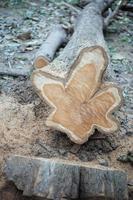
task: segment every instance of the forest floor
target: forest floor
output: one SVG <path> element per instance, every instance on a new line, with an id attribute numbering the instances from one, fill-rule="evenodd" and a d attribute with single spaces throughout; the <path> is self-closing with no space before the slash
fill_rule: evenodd
<path id="1" fill-rule="evenodd" d="M 56 157 L 71 160 L 79 160 L 113 167 L 125 170 L 128 175 L 130 184 L 133 179 L 133 124 L 133 67 L 133 29 L 132 18 L 125 12 L 120 11 L 117 17 L 107 29 L 105 34 L 105 38 L 110 51 L 111 60 L 111 64 L 108 68 L 104 77 L 105 81 L 114 82 L 122 89 L 123 98 L 123 102 L 118 111 L 114 113 L 116 117 L 120 122 L 120 129 L 117 133 L 107 135 L 99 133 L 98 130 L 84 145 L 76 145 L 64 134 L 58 131 L 56 131 L 45 126 L 45 120 L 49 112 L 49 108 L 36 94 L 31 84 L 30 75 L 33 70 L 32 64 L 34 59 L 35 52 L 46 38 L 48 34 L 54 25 L 60 23 L 70 23 L 70 18 L 76 15 L 75 11 L 70 10 L 70 8 L 52 2 L 41 1 L 26 1 L 28 2 L 16 8 L 13 6 L 0 8 L 0 75 L 0 159 L 0 188 L 5 184 L 5 178 L 3 172 L 4 160 L 11 154 L 17 154 L 30 156 L 49 157 Z M 7 71 L 16 71 L 26 76 L 15 76 L 6 75 Z M 26 32 L 26 37 L 22 34 Z"/>

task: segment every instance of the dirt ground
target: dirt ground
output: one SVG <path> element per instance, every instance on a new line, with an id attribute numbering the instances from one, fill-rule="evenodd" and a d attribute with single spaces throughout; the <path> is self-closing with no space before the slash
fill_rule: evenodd
<path id="1" fill-rule="evenodd" d="M 26 3 L 18 7 L 13 6 L 0 8 L 0 75 L 0 159 L 0 187 L 2 188 L 5 183 L 5 178 L 3 173 L 4 161 L 11 154 L 18 154 L 30 156 L 51 157 L 58 157 L 70 160 L 78 160 L 91 162 L 97 164 L 101 164 L 125 170 L 128 174 L 129 182 L 133 179 L 133 121 L 133 66 L 133 47 L 133 32 L 132 17 L 126 12 L 119 12 L 118 16 L 108 28 L 105 34 L 105 38 L 110 51 L 111 60 L 111 64 L 108 68 L 105 75 L 105 81 L 113 82 L 121 87 L 123 96 L 123 103 L 117 112 L 114 113 L 116 117 L 120 122 L 120 129 L 117 133 L 107 135 L 99 133 L 98 130 L 84 145 L 77 145 L 70 141 L 66 135 L 58 131 L 53 130 L 45 126 L 45 120 L 50 110 L 48 106 L 37 96 L 32 86 L 29 75 L 33 69 L 32 65 L 36 51 L 53 26 L 58 23 L 70 23 L 71 18 L 76 16 L 75 12 L 64 6 L 60 6 L 54 2 L 48 3 L 45 1 L 30 1 L 30 3 Z M 1 74 L 2 70 L 8 71 L 8 69 L 19 70 L 26 76 L 21 76 L 15 77 Z M 30 34 L 29 38 L 23 39 L 18 39 L 20 34 L 28 31 Z"/>

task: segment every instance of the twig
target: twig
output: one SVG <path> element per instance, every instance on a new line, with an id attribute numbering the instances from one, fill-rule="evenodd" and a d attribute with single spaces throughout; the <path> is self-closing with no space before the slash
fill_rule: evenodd
<path id="1" fill-rule="evenodd" d="M 78 8 L 77 7 L 65 2 L 62 2 L 61 5 L 63 5 L 69 8 L 73 11 L 77 12 L 79 15 L 81 13 L 82 9 Z"/>
<path id="2" fill-rule="evenodd" d="M 9 67 L 11 70 L 12 68 L 10 61 L 8 61 Z"/>
<path id="3" fill-rule="evenodd" d="M 42 139 L 38 139 L 37 138 L 36 143 L 42 147 L 43 148 L 50 153 L 51 151 L 52 153 L 52 148 L 50 147 L 42 141 L 40 140 Z"/>
<path id="4" fill-rule="evenodd" d="M 106 5 L 103 11 L 103 13 L 116 1 L 114 0 L 106 0 L 105 3 Z"/>
<path id="5" fill-rule="evenodd" d="M 94 136 L 90 137 L 90 140 L 101 140 L 106 139 L 106 136 Z"/>
<path id="6" fill-rule="evenodd" d="M 15 77 L 22 76 L 26 77 L 30 76 L 30 72 L 25 71 L 27 72 L 21 70 L 11 69 L 0 69 L 0 76 L 10 76 Z"/>
<path id="7" fill-rule="evenodd" d="M 118 12 L 122 5 L 124 1 L 125 0 L 120 0 L 117 5 L 114 11 L 108 13 L 110 14 L 104 19 L 104 28 L 106 28 L 115 16 Z"/>

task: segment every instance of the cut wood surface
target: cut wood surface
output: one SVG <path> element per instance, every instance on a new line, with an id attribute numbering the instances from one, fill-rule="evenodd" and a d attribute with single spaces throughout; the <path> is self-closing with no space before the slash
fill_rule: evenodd
<path id="1" fill-rule="evenodd" d="M 73 142 L 81 144 L 84 143 L 93 132 L 96 127 L 98 130 L 109 133 L 116 131 L 118 127 L 116 120 L 112 117 L 111 113 L 120 103 L 121 99 L 118 90 L 115 86 L 103 84 L 102 79 L 103 73 L 109 63 L 109 57 L 103 34 L 103 18 L 101 14 L 110 1 L 98 0 L 90 1 L 90 3 L 83 9 L 74 33 L 69 42 L 60 55 L 51 63 L 44 68 L 34 71 L 32 77 L 33 84 L 41 98 L 48 102 L 52 106 L 53 110 L 46 122 L 47 125 L 53 127 L 66 133 Z"/>
<path id="2" fill-rule="evenodd" d="M 103 132 L 108 132 L 110 133 L 116 131 L 118 127 L 117 124 L 111 115 L 111 113 L 119 104 L 121 100 L 118 90 L 116 87 L 110 84 L 106 85 L 105 83 L 104 86 L 101 82 L 102 75 L 106 67 L 107 63 L 107 56 L 102 47 L 95 46 L 94 48 L 87 48 L 82 51 L 79 56 L 77 60 L 74 64 L 75 70 L 70 75 L 69 80 L 65 83 L 56 80 L 52 81 L 48 76 L 45 76 L 45 83 L 42 84 L 42 88 L 39 92 L 42 97 L 47 100 L 47 101 L 54 109 L 52 113 L 48 118 L 46 122 L 47 125 L 53 127 L 66 133 L 71 139 L 73 141 L 80 144 L 84 143 L 88 138 L 93 133 L 95 128 L 96 128 Z M 41 78 L 39 84 L 37 85 L 41 85 Z"/>
<path id="3" fill-rule="evenodd" d="M 62 27 L 61 25 L 59 25 L 55 26 L 52 30 L 52 31 L 47 38 L 43 43 L 37 52 L 35 56 L 34 65 L 36 68 L 40 68 L 44 67 L 50 63 L 48 62 L 51 62 L 52 61 L 55 54 L 55 53 L 60 46 L 65 42 L 66 38 L 66 36 L 67 36 L 65 31 Z"/>
<path id="4" fill-rule="evenodd" d="M 59 159 L 48 159 L 32 157 L 18 156 L 14 155 L 9 157 L 6 162 L 5 171 L 7 178 L 15 183 L 18 189 L 23 190 L 23 194 L 29 196 L 35 195 L 36 196 L 56 200 L 60 200 L 64 198 L 69 200 L 72 199 L 99 199 L 103 200 L 107 199 L 114 200 L 128 200 L 127 187 L 127 177 L 125 172 L 123 171 L 111 168 L 99 166 L 95 166 L 87 163 L 75 162 L 67 161 Z"/>

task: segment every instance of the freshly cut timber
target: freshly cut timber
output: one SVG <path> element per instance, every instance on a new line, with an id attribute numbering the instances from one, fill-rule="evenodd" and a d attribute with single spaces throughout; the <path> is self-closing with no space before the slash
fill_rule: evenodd
<path id="1" fill-rule="evenodd" d="M 69 200 L 72 199 L 98 199 L 103 200 L 107 199 L 114 200 L 128 200 L 127 187 L 127 174 L 123 171 L 107 167 L 93 165 L 89 163 L 75 162 L 70 161 L 66 160 L 56 159 L 47 159 L 43 158 L 31 157 L 12 155 L 7 159 L 5 168 L 5 172 L 8 179 L 9 180 L 14 182 L 18 189 L 22 190 L 24 195 L 30 196 L 34 195 L 40 197 L 48 199 L 56 199 L 60 200 L 65 199 Z"/>
<path id="2" fill-rule="evenodd" d="M 103 132 L 108 133 L 116 131 L 118 127 L 116 119 L 115 120 L 111 114 L 120 103 L 121 99 L 118 89 L 111 84 L 102 84 L 102 78 L 104 71 L 109 64 L 109 56 L 103 34 L 103 20 L 102 13 L 112 0 L 94 0 L 89 3 L 82 11 L 72 36 L 70 40 L 62 52 L 54 61 L 43 68 L 33 71 L 32 78 L 33 84 L 41 98 L 49 103 L 53 110 L 53 111 L 49 116 L 46 122 L 47 125 L 56 129 L 65 132 L 73 142 L 81 144 L 87 141 L 88 137 L 93 134 L 95 128 L 96 128 Z"/>
<path id="3" fill-rule="evenodd" d="M 47 125 L 64 132 L 70 137 L 73 142 L 81 144 L 87 141 L 88 137 L 93 134 L 95 128 L 96 128 L 103 132 L 113 132 L 117 130 L 118 126 L 116 122 L 113 118 L 111 114 L 114 110 L 120 103 L 121 99 L 117 88 L 111 84 L 102 84 L 102 76 L 105 69 L 107 65 L 107 56 L 102 47 L 97 46 L 83 49 L 76 61 L 73 65 L 70 73 L 68 79 L 66 83 L 62 81 L 54 80 L 45 74 L 43 81 L 40 78 L 39 86 L 41 85 L 40 89 L 38 92 L 53 108 L 53 112 L 49 116 L 46 122 Z M 39 72 L 38 75 L 39 78 Z"/>

